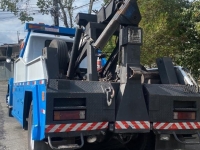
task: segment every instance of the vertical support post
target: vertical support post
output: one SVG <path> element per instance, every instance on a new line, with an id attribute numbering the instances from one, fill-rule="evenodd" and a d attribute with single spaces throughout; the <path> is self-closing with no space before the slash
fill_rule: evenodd
<path id="1" fill-rule="evenodd" d="M 87 80 L 90 81 L 96 81 L 98 80 L 97 67 L 97 62 L 96 51 L 88 42 L 87 45 Z M 93 27 L 91 29 L 90 22 L 87 27 L 88 27 L 88 33 L 89 37 L 90 37 L 95 41 L 97 37 L 96 33 L 96 29 L 97 28 Z"/>
<path id="2" fill-rule="evenodd" d="M 88 14 L 91 14 L 94 1 L 95 0 L 90 0 L 89 11 L 88 9 Z"/>
<path id="3" fill-rule="evenodd" d="M 79 44 L 83 30 L 82 28 L 77 27 L 76 30 L 76 32 L 73 45 L 71 53 L 71 57 L 67 73 L 67 77 L 71 79 L 72 78 L 73 78 L 75 70 L 74 69 L 75 64 L 78 54 L 78 50 Z"/>
<path id="4" fill-rule="evenodd" d="M 19 37 L 20 33 L 21 32 L 17 31 L 17 39 L 19 45 Z"/>
<path id="5" fill-rule="evenodd" d="M 120 87 L 118 93 L 118 95 L 116 101 L 116 109 L 117 107 L 116 114 L 116 120 L 118 121 L 131 120 L 145 121 L 149 121 L 149 117 L 145 102 L 143 90 L 143 86 L 141 83 L 141 77 L 140 52 L 140 47 L 142 43 L 142 29 L 134 26 L 125 26 L 127 27 L 123 27 L 120 31 L 120 38 L 119 36 L 120 42 L 121 51 L 120 68 Z M 143 131 L 145 132 L 149 132 L 151 128 L 148 128 Z M 144 108 L 142 114 L 141 112 L 141 108 Z M 115 130 L 116 133 L 120 133 L 119 131 Z M 130 132 L 132 132 L 131 129 Z"/>
<path id="6" fill-rule="evenodd" d="M 127 81 L 128 76 L 130 72 L 130 67 L 135 68 L 139 70 L 141 69 L 140 60 L 140 47 L 142 43 L 142 32 L 141 28 L 129 26 L 127 27 L 125 27 L 120 30 L 120 37 L 121 55 L 121 61 L 120 59 L 121 65 L 121 75 L 120 79 L 121 83 L 126 83 Z"/>

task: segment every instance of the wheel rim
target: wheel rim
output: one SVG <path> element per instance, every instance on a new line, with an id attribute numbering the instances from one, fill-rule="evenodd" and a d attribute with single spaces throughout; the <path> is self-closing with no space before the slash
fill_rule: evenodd
<path id="1" fill-rule="evenodd" d="M 7 103 L 9 106 L 10 102 L 10 96 L 8 96 L 7 99 Z"/>

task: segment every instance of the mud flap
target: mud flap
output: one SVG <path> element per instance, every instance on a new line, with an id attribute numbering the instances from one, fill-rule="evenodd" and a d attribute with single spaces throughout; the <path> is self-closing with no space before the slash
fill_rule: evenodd
<path id="1" fill-rule="evenodd" d="M 141 132 L 149 132 L 150 130 L 150 128 L 148 124 L 142 124 L 144 123 L 148 123 L 149 119 L 149 118 L 145 101 L 143 94 L 142 85 L 140 84 L 133 84 L 130 82 L 131 83 L 121 84 L 120 89 L 118 95 L 117 101 L 116 116 L 116 121 L 118 122 L 122 121 L 122 125 L 124 121 L 124 123 L 128 123 L 130 125 L 124 125 L 125 127 L 123 128 L 123 124 L 121 129 L 125 129 L 127 130 L 125 131 L 118 129 L 120 128 L 115 127 L 116 130 L 115 131 L 116 133 L 125 132 L 129 133 L 138 132 L 141 128 Z"/>

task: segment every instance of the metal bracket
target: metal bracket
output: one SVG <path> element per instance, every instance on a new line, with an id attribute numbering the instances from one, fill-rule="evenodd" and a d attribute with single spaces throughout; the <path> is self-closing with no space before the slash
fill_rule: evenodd
<path id="1" fill-rule="evenodd" d="M 67 149 L 71 150 L 72 149 L 79 149 L 83 147 L 84 143 L 84 141 L 82 133 L 81 132 L 80 138 L 81 136 L 81 145 L 75 144 L 59 145 L 61 146 L 55 147 L 53 146 L 51 141 L 51 137 L 49 136 L 48 135 L 48 140 L 49 146 L 52 147 L 50 148 L 54 150 Z"/>
<path id="2" fill-rule="evenodd" d="M 173 134 L 176 140 L 180 143 L 190 145 L 200 144 L 200 134 L 198 130 L 197 132 L 198 138 L 199 141 L 197 142 L 189 142 L 181 141 L 177 136 L 175 132 L 173 132 Z"/>
<path id="3" fill-rule="evenodd" d="M 135 67 L 130 66 L 126 68 L 128 69 L 130 73 L 128 78 L 130 79 L 137 78 L 141 77 L 144 72 L 144 70 L 143 72 L 140 68 L 136 67 Z M 127 70 L 127 72 L 128 72 L 128 71 Z"/>

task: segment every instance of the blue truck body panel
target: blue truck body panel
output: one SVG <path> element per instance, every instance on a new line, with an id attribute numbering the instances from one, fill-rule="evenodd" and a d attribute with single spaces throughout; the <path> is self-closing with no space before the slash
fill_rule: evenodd
<path id="1" fill-rule="evenodd" d="M 32 94 L 32 99 L 28 99 L 29 102 L 28 103 L 32 105 L 33 112 L 32 139 L 35 140 L 41 140 L 45 138 L 45 131 L 46 109 L 46 81 L 43 79 L 38 79 L 34 81 L 26 81 L 18 83 L 14 83 L 14 79 L 12 77 L 9 81 L 9 93 L 7 94 L 7 98 L 9 95 L 9 106 L 12 106 L 12 115 L 19 121 L 20 125 L 24 128 L 24 122 L 28 119 L 24 116 L 28 116 L 28 114 L 25 115 L 25 109 L 30 107 L 31 106 L 26 106 L 27 104 L 25 101 L 25 93 L 27 92 L 31 92 Z M 50 26 L 42 24 L 38 24 L 26 23 L 25 28 L 28 32 L 25 39 L 23 44 L 24 44 L 22 49 L 21 49 L 19 57 L 23 57 L 28 41 L 30 37 L 31 32 L 50 34 L 57 35 L 69 36 L 74 37 L 75 35 L 75 29 L 69 28 Z M 43 81 L 42 83 L 41 85 L 41 81 Z"/>
<path id="2" fill-rule="evenodd" d="M 24 45 L 20 52 L 19 57 L 23 57 L 27 43 L 30 36 L 31 31 L 28 31 L 28 33 L 24 41 Z"/>
<path id="3" fill-rule="evenodd" d="M 23 127 L 23 123 L 26 119 L 24 116 L 24 111 L 27 106 L 25 104 L 25 92 L 27 91 L 32 92 L 32 100 L 33 114 L 33 131 L 32 129 L 33 140 L 40 140 L 44 139 L 45 135 L 45 125 L 46 115 L 45 117 L 46 111 L 46 98 L 45 100 L 46 94 L 45 96 L 46 90 L 46 86 L 45 81 L 43 85 L 39 83 L 41 80 L 39 81 L 30 81 L 29 84 L 32 83 L 34 83 L 34 85 L 28 85 L 28 82 L 16 83 L 13 86 L 13 93 L 10 93 L 10 95 L 13 95 L 13 99 L 10 104 L 13 102 L 13 107 L 12 114 L 19 122 L 22 127 Z M 12 85 L 11 83 L 11 85 L 10 88 Z"/>
<path id="4" fill-rule="evenodd" d="M 56 35 L 70 36 L 74 37 L 75 35 L 75 31 L 77 31 L 73 28 L 59 27 L 46 25 L 44 24 L 38 24 L 26 23 L 25 28 L 25 30 L 29 31 L 33 30 L 32 31 L 39 33 L 42 33 Z"/>

